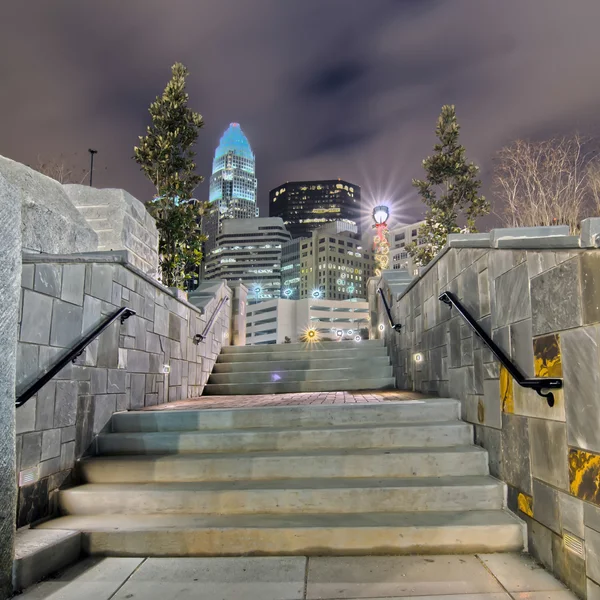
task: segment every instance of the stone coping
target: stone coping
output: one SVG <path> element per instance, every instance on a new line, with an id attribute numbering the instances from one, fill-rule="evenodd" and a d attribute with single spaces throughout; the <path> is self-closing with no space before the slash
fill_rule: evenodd
<path id="1" fill-rule="evenodd" d="M 133 265 L 131 261 L 131 257 L 132 253 L 128 250 L 119 250 L 117 251 L 104 251 L 59 255 L 36 253 L 22 253 L 22 260 L 23 264 L 36 264 L 43 263 L 66 264 L 120 264 L 128 270 L 163 292 L 201 315 L 205 314 L 205 307 L 200 307 L 196 306 L 179 295 L 180 290 L 174 290 L 165 286 Z M 224 284 L 227 289 L 229 289 L 226 280 L 214 280 L 215 285 Z M 212 298 L 216 298 L 215 294 Z"/>

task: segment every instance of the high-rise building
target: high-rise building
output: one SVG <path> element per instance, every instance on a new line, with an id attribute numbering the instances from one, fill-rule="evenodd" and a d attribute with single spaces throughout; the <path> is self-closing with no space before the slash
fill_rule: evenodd
<path id="1" fill-rule="evenodd" d="M 257 180 L 255 176 L 255 156 L 246 137 L 238 123 L 231 123 L 221 138 L 214 156 L 210 186 L 209 200 L 211 205 L 211 210 L 204 221 L 203 233 L 209 237 L 205 245 L 205 250 L 207 254 L 215 247 L 217 236 L 221 229 L 221 223 L 226 219 L 242 219 L 258 217 L 258 211 L 256 199 L 257 191 Z"/>
<path id="2" fill-rule="evenodd" d="M 309 237 L 312 231 L 329 222 L 336 221 L 344 222 L 356 226 L 359 232 L 361 231 L 361 191 L 360 186 L 338 179 L 319 181 L 288 182 L 270 191 L 269 198 L 269 216 L 282 218 L 293 238 Z"/>
<path id="3" fill-rule="evenodd" d="M 358 233 L 346 230 L 346 223 L 331 223 L 312 232 L 311 237 L 290 241 L 282 247 L 282 297 L 296 299 L 308 298 L 334 300 L 363 299 L 367 297 L 366 281 L 374 274 L 374 255 L 371 249 L 365 248 Z"/>
<path id="4" fill-rule="evenodd" d="M 397 226 L 390 230 L 391 258 L 390 256 L 391 268 L 395 270 L 406 270 L 412 275 L 418 275 L 418 268 L 409 254 L 406 249 L 406 245 L 416 242 L 418 247 L 424 244 L 424 240 L 418 237 L 418 233 L 419 227 L 425 223 L 425 220 L 411 224 L 402 224 Z"/>
<path id="5" fill-rule="evenodd" d="M 250 219 L 227 219 L 222 222 L 221 231 L 217 237 L 217 246 L 207 255 L 204 274 L 204 279 L 225 279 L 231 281 L 241 281 L 249 288 L 248 302 L 251 303 L 279 297 L 281 286 L 281 261 L 282 245 L 292 239 L 280 218 L 252 218 Z"/>

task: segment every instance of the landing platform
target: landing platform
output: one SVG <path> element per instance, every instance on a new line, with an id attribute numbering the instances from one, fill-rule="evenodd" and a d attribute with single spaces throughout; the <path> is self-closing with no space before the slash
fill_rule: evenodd
<path id="1" fill-rule="evenodd" d="M 431 397 L 417 392 L 401 390 L 384 391 L 380 390 L 370 392 L 362 390 L 355 392 L 321 392 L 251 395 L 207 396 L 148 407 L 142 410 L 150 411 L 211 409 L 220 408 L 245 408 L 275 406 L 287 406 L 341 404 L 356 404 L 406 401 L 424 399 Z"/>

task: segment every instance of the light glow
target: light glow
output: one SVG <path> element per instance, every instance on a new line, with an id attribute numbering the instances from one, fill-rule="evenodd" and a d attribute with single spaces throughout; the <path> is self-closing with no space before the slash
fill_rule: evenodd
<path id="1" fill-rule="evenodd" d="M 423 355 L 420 353 L 416 353 L 414 356 L 414 358 L 415 362 L 419 363 L 423 361 Z"/>

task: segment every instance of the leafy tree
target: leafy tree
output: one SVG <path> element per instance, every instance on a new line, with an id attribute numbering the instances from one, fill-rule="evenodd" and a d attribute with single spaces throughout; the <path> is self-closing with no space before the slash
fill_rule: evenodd
<path id="1" fill-rule="evenodd" d="M 490 213 L 490 204 L 479 192 L 482 183 L 477 177 L 479 168 L 472 163 L 467 163 L 465 156 L 465 148 L 458 142 L 460 127 L 457 122 L 455 107 L 450 105 L 444 105 L 437 123 L 436 132 L 439 142 L 434 147 L 434 154 L 422 161 L 427 176 L 425 180 L 413 180 L 413 184 L 423 201 L 428 207 L 425 222 L 419 229 L 418 236 L 425 242 L 419 248 L 416 243 L 409 244 L 406 249 L 419 265 L 426 265 L 442 250 L 450 233 L 476 233 L 475 218 Z M 462 228 L 458 225 L 459 217 L 466 218 L 466 226 Z"/>
<path id="2" fill-rule="evenodd" d="M 188 71 L 180 62 L 172 65 L 172 77 L 161 96 L 150 105 L 151 124 L 147 129 L 147 134 L 139 138 L 139 145 L 134 148 L 134 159 L 155 187 L 156 193 L 154 200 L 146 206 L 155 219 L 159 234 L 159 247 L 162 282 L 167 286 L 183 288 L 185 280 L 190 277 L 190 267 L 197 267 L 202 261 L 202 243 L 206 238 L 201 235 L 201 218 L 207 203 L 192 201 L 193 191 L 204 178 L 195 173 L 194 146 L 197 140 L 199 130 L 203 125 L 202 117 L 187 106 L 188 96 L 185 88 Z"/>

